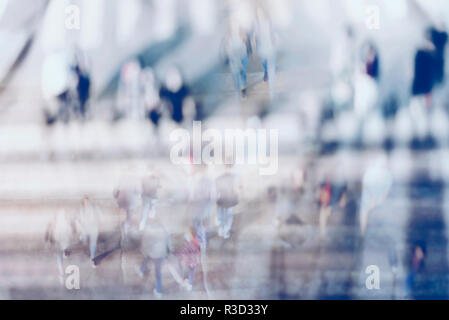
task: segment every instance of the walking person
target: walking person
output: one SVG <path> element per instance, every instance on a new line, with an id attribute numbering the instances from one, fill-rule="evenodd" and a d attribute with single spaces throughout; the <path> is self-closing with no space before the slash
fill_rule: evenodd
<path id="1" fill-rule="evenodd" d="M 319 202 L 320 208 L 319 215 L 320 235 L 321 239 L 325 239 L 328 221 L 333 211 L 339 208 L 342 209 L 346 206 L 347 194 L 347 185 L 344 183 L 338 184 L 332 183 L 328 178 L 322 185 L 320 191 L 320 195 Z"/>
<path id="2" fill-rule="evenodd" d="M 430 34 L 430 38 L 435 48 L 433 60 L 434 60 L 434 91 L 435 101 L 438 105 L 444 103 L 445 98 L 447 90 L 446 86 L 444 84 L 445 82 L 446 64 L 445 60 L 446 56 L 446 48 L 448 40 L 448 33 L 442 28 L 433 27 L 429 29 Z"/>
<path id="3" fill-rule="evenodd" d="M 93 269 L 97 266 L 94 261 L 95 257 L 99 232 L 99 223 L 100 215 L 99 208 L 93 204 L 87 195 L 83 198 L 79 213 L 79 214 L 76 220 L 76 225 L 80 238 L 82 242 L 88 245 L 89 249 L 89 254 Z"/>
<path id="4" fill-rule="evenodd" d="M 69 54 L 65 51 L 57 51 L 46 56 L 42 68 L 42 92 L 45 104 L 44 111 L 43 109 L 46 125 L 50 126 L 54 124 L 58 121 L 62 121 L 66 123 L 69 122 L 71 110 L 73 103 L 72 73 L 70 69 L 70 61 Z"/>
<path id="5" fill-rule="evenodd" d="M 424 97 L 425 102 L 425 106 L 429 108 L 432 106 L 432 92 L 435 82 L 435 75 L 437 72 L 435 69 L 434 56 L 436 51 L 435 46 L 430 40 L 431 36 L 429 32 L 426 32 L 426 36 L 421 46 L 417 49 L 415 57 L 414 66 L 414 75 L 412 87 L 412 96 Z"/>
<path id="6" fill-rule="evenodd" d="M 144 176 L 142 183 L 142 204 L 143 204 L 141 220 L 139 226 L 139 230 L 142 231 L 144 230 L 148 218 L 154 219 L 156 215 L 155 207 L 157 202 L 157 192 L 160 186 L 160 182 L 159 178 L 156 174 L 152 173 Z"/>
<path id="7" fill-rule="evenodd" d="M 73 241 L 74 237 L 74 229 L 73 220 L 71 220 L 65 210 L 61 208 L 48 225 L 45 235 L 45 241 L 47 246 L 51 246 L 55 249 L 58 269 L 59 275 L 59 280 L 62 286 L 64 282 L 64 278 L 63 259 L 67 257 L 69 253 L 69 247 Z"/>
<path id="8" fill-rule="evenodd" d="M 141 77 L 142 87 L 143 100 L 145 112 L 145 117 L 153 123 L 155 132 L 157 135 L 160 120 L 162 116 L 161 102 L 159 94 L 159 87 L 157 86 L 155 76 L 153 70 L 148 67 L 143 69 Z"/>
<path id="9" fill-rule="evenodd" d="M 248 52 L 246 42 L 247 44 L 246 34 L 240 30 L 239 26 L 235 23 L 231 23 L 225 41 L 225 50 L 234 84 L 236 90 L 241 97 L 246 97 L 247 91 L 247 69 L 249 61 Z"/>
<path id="10" fill-rule="evenodd" d="M 431 40 L 435 48 L 434 55 L 434 80 L 435 86 L 444 82 L 445 74 L 445 57 L 446 47 L 448 40 L 448 34 L 445 30 L 432 27 L 429 31 Z"/>
<path id="11" fill-rule="evenodd" d="M 132 60 L 123 65 L 120 75 L 119 87 L 117 91 L 117 101 L 115 118 L 118 119 L 129 117 L 142 120 L 144 112 L 141 96 L 141 69 L 140 62 L 136 60 Z"/>
<path id="12" fill-rule="evenodd" d="M 193 210 L 193 222 L 195 233 L 199 240 L 202 250 L 205 250 L 207 243 L 207 231 L 210 225 L 210 220 L 212 208 L 212 200 L 214 197 L 214 184 L 208 175 L 208 168 L 207 164 L 203 163 L 195 168 L 196 170 L 193 177 L 193 192 L 191 196 L 191 203 Z"/>
<path id="13" fill-rule="evenodd" d="M 270 83 L 270 96 L 272 97 L 274 92 L 274 88 L 276 68 L 276 56 L 275 38 L 271 22 L 263 9 L 261 7 L 257 8 L 256 21 L 256 29 L 255 33 L 256 37 L 256 45 L 258 54 L 262 62 L 264 73 L 263 80 Z"/>
<path id="14" fill-rule="evenodd" d="M 363 54 L 363 60 L 365 69 L 365 73 L 375 81 L 378 82 L 380 77 L 380 60 L 378 51 L 374 44 L 369 42 L 365 46 Z"/>
<path id="15" fill-rule="evenodd" d="M 320 237 L 322 240 L 325 236 L 326 232 L 326 228 L 328 217 L 330 216 L 331 210 L 330 202 L 331 198 L 331 186 L 328 180 L 327 182 L 323 183 L 320 189 L 319 204 L 320 207 L 319 212 Z"/>
<path id="16" fill-rule="evenodd" d="M 183 245 L 181 249 L 177 254 L 179 258 L 179 262 L 182 276 L 184 280 L 183 284 L 187 292 L 192 290 L 195 273 L 196 270 L 201 261 L 200 241 L 198 238 L 194 229 L 190 228 L 184 235 L 184 241 Z"/>
<path id="17" fill-rule="evenodd" d="M 151 261 L 154 265 L 155 283 L 155 287 L 153 292 L 157 299 L 162 297 L 162 267 L 170 252 L 173 252 L 171 240 L 169 235 L 158 219 L 145 226 L 143 233 L 141 251 L 144 257 L 138 273 L 142 277 L 147 273 L 148 265 Z"/>
<path id="18" fill-rule="evenodd" d="M 237 180 L 237 176 L 231 172 L 231 165 L 226 165 L 225 173 L 220 176 L 216 179 L 217 205 L 217 213 L 219 225 L 218 235 L 226 239 L 230 237 L 230 233 L 232 226 L 234 218 L 234 210 L 235 206 L 239 203 Z"/>
<path id="19" fill-rule="evenodd" d="M 133 216 L 137 208 L 140 203 L 140 199 L 142 192 L 142 185 L 138 182 L 137 178 L 131 175 L 126 175 L 128 176 L 123 177 L 119 183 L 119 186 L 113 191 L 113 195 L 119 208 L 125 212 L 124 233 L 126 235 L 131 225 L 132 216 Z"/>
<path id="20" fill-rule="evenodd" d="M 161 100 L 165 101 L 168 105 L 173 122 L 174 120 L 177 124 L 181 124 L 184 120 L 185 116 L 184 111 L 184 107 L 195 103 L 192 98 L 190 94 L 190 90 L 183 78 L 181 72 L 178 68 L 173 66 L 167 71 L 164 85 L 160 88 L 159 95 Z"/>
<path id="21" fill-rule="evenodd" d="M 416 275 L 423 271 L 425 267 L 426 249 L 426 245 L 423 241 L 423 243 L 416 243 L 412 248 L 412 253 L 410 258 L 409 265 L 410 265 L 408 274 L 406 278 L 406 298 L 413 298 L 412 296 L 415 289 L 416 285 L 415 281 Z"/>
<path id="22" fill-rule="evenodd" d="M 87 111 L 87 104 L 90 96 L 90 92 L 91 82 L 90 75 L 84 66 L 79 63 L 77 63 L 74 68 L 74 72 L 76 76 L 77 80 L 76 89 L 78 100 L 78 110 L 79 114 L 83 120 L 85 120 Z"/>

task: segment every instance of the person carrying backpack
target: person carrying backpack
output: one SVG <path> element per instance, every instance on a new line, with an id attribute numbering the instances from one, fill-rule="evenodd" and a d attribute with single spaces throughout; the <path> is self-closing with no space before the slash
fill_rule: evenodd
<path id="1" fill-rule="evenodd" d="M 183 284 L 187 291 L 191 291 L 192 289 L 195 271 L 200 262 L 201 257 L 200 242 L 193 228 L 191 228 L 184 234 L 184 243 L 181 249 L 177 254 L 179 261 L 180 269 L 184 279 L 184 283 Z M 187 278 L 184 277 L 188 271 Z"/>

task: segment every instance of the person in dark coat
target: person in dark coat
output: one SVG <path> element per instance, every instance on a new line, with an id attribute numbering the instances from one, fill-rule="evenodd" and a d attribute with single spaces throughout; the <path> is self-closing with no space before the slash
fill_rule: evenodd
<path id="1" fill-rule="evenodd" d="M 432 92 L 435 82 L 435 47 L 430 40 L 430 34 L 431 33 L 427 32 L 426 40 L 423 46 L 418 49 L 415 56 L 414 69 L 414 75 L 412 87 L 412 96 L 419 96 L 421 95 L 425 97 L 426 105 L 427 107 L 431 107 L 432 103 Z"/>
<path id="2" fill-rule="evenodd" d="M 444 31 L 440 31 L 435 28 L 431 28 L 429 32 L 430 32 L 430 37 L 432 42 L 435 47 L 434 56 L 434 84 L 441 84 L 444 80 L 445 58 L 445 49 L 448 39 L 448 34 Z"/>
<path id="3" fill-rule="evenodd" d="M 434 71 L 433 56 L 433 51 L 426 48 L 422 48 L 417 51 L 415 58 L 415 70 L 412 90 L 412 94 L 415 95 L 430 94 L 433 88 Z"/>
<path id="4" fill-rule="evenodd" d="M 183 102 L 185 98 L 189 96 L 189 90 L 184 84 L 179 90 L 173 91 L 163 86 L 160 91 L 160 95 L 161 99 L 166 99 L 170 104 L 171 108 L 171 112 L 172 118 L 175 122 L 180 123 L 184 120 L 183 109 Z"/>
<path id="5" fill-rule="evenodd" d="M 365 68 L 366 74 L 372 78 L 373 80 L 378 81 L 379 79 L 380 74 L 379 59 L 379 55 L 377 50 L 373 44 L 368 44 L 367 46 L 365 60 Z"/>
<path id="6" fill-rule="evenodd" d="M 76 65 L 75 68 L 75 73 L 78 79 L 77 87 L 76 88 L 78 96 L 79 104 L 79 111 L 82 118 L 85 118 L 86 114 L 86 106 L 89 98 L 90 92 L 90 86 L 91 82 L 89 74 L 78 65 Z"/>
<path id="7" fill-rule="evenodd" d="M 177 68 L 171 68 L 167 73 L 166 82 L 164 86 L 159 90 L 160 98 L 168 102 L 171 109 L 171 115 L 173 120 L 178 123 L 182 123 L 184 119 L 183 108 L 183 104 L 185 99 L 190 96 L 190 91 L 183 81 L 181 74 Z"/>

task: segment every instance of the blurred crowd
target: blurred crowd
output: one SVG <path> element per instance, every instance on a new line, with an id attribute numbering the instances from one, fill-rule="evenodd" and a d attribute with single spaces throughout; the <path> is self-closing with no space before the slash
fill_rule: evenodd
<path id="1" fill-rule="evenodd" d="M 221 243 L 237 241 L 236 217 L 246 210 L 244 205 L 254 208 L 253 200 L 263 205 L 259 217 L 268 212 L 269 224 L 279 238 L 287 226 L 316 227 L 319 249 L 334 239 L 329 234 L 330 224 L 357 226 L 352 230 L 362 242 L 369 234 L 372 218 L 387 202 L 395 185 L 393 150 L 405 141 L 406 148 L 423 151 L 447 144 L 449 136 L 441 133 L 448 126 L 444 120 L 449 109 L 446 63 L 448 35 L 445 21 L 429 21 L 424 28 L 419 27 L 419 45 L 413 46 L 413 61 L 399 58 L 406 66 L 406 72 L 390 62 L 388 79 L 384 61 L 391 58 L 391 50 L 378 38 L 366 32 L 366 26 L 345 16 L 332 26 L 329 39 L 316 34 L 311 37 L 324 48 L 318 50 L 301 42 L 307 32 L 290 20 L 284 29 L 279 21 L 290 17 L 284 12 L 294 8 L 294 1 L 280 1 L 279 7 L 288 8 L 280 15 L 268 1 L 247 1 L 247 7 L 235 1 L 226 1 L 226 11 L 211 38 L 218 39 L 214 66 L 206 71 L 201 83 L 187 71 L 194 64 L 200 65 L 212 49 L 204 46 L 212 42 L 209 38 L 198 46 L 202 55 L 191 54 L 181 63 L 164 52 L 162 62 L 149 61 L 142 52 L 126 55 L 110 78 L 111 87 L 99 88 L 93 54 L 77 45 L 45 54 L 41 72 L 42 106 L 45 126 L 50 128 L 59 122 L 88 124 L 100 118 L 112 125 L 130 120 L 150 128 L 158 134 L 161 121 L 168 121 L 175 127 L 190 127 L 193 121 L 213 118 L 218 123 L 226 118 L 213 113 L 232 105 L 251 114 L 250 104 L 257 105 L 253 114 L 243 116 L 231 108 L 229 117 L 249 128 L 266 126 L 269 113 L 283 116 L 277 129 L 282 129 L 290 119 L 298 120 L 298 132 L 288 132 L 294 142 L 281 151 L 294 159 L 286 174 L 263 181 L 233 163 L 217 167 L 207 164 L 194 164 L 192 158 L 174 183 L 176 188 L 185 190 L 180 202 L 174 191 L 166 186 L 169 173 L 158 169 L 152 157 L 144 159 L 151 165 L 143 172 L 126 172 L 107 199 L 119 213 L 111 235 L 104 232 L 105 209 L 91 194 L 85 194 L 71 214 L 64 208 L 55 213 L 46 230 L 45 241 L 58 266 L 59 280 L 64 284 L 64 263 L 77 250 L 85 252 L 93 268 L 111 262 L 106 258 L 119 257 L 124 280 L 130 271 L 125 266 L 127 252 L 138 253 L 140 261 L 131 272 L 143 279 L 149 275 L 150 265 L 153 269 L 154 296 L 160 298 L 165 291 L 165 269 L 182 290 L 191 291 L 202 285 L 196 279 L 201 271 L 204 291 L 208 291 L 206 259 L 213 239 L 220 239 Z M 413 292 L 416 275 L 423 270 L 428 255 L 425 240 L 413 242 L 408 253 L 406 291 Z M 349 150 L 362 153 L 367 150 L 379 151 L 362 165 L 351 167 L 341 159 L 324 168 L 319 167 L 319 160 Z M 396 239 L 385 237 L 385 253 L 395 276 L 400 262 Z M 312 86 L 319 77 L 325 78 L 324 86 L 310 89 L 312 102 L 303 98 L 306 91 L 294 86 L 299 83 Z M 174 212 L 177 200 L 184 209 L 169 217 L 161 217 L 161 208 L 168 205 Z M 394 84 L 395 67 L 400 77 L 405 74 L 410 77 Z M 319 69 L 314 70 L 313 58 L 324 56 Z M 218 96 L 218 107 L 212 105 L 206 95 Z M 286 249 L 295 246 L 288 240 L 280 239 Z M 202 90 L 204 83 L 217 90 Z M 181 224 L 182 235 L 172 230 Z M 397 39 L 397 49 L 401 51 L 401 39 Z M 191 33 L 192 26 L 182 26 Z M 359 170 L 357 178 L 349 176 Z M 290 39 L 298 33 L 298 40 Z M 331 28 L 323 23 L 321 28 Z"/>

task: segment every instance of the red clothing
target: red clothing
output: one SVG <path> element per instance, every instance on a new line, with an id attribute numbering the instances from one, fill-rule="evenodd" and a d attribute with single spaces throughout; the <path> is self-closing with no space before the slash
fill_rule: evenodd
<path id="1" fill-rule="evenodd" d="M 331 188 L 330 183 L 327 182 L 321 189 L 320 200 L 320 205 L 323 207 L 325 207 L 329 205 L 331 198 Z"/>
<path id="2" fill-rule="evenodd" d="M 196 267 L 200 262 L 200 248 L 199 243 L 196 237 L 189 241 L 185 241 L 183 248 L 180 250 L 179 255 L 180 262 L 182 266 L 187 267 Z"/>

